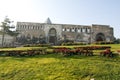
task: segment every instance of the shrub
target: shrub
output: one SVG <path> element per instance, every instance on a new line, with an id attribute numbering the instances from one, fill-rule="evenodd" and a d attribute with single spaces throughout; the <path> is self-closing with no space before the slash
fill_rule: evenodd
<path id="1" fill-rule="evenodd" d="M 66 43 L 62 43 L 62 46 L 66 46 L 77 45 L 86 45 L 86 43 L 84 42 L 70 42 Z"/>
<path id="2" fill-rule="evenodd" d="M 114 44 L 114 42 L 110 41 L 108 42 L 104 41 L 101 41 L 93 43 L 98 45 L 99 43 L 99 45 L 104 44 Z"/>
<path id="3" fill-rule="evenodd" d="M 52 45 L 48 44 L 27 44 L 22 47 L 50 47 Z"/>

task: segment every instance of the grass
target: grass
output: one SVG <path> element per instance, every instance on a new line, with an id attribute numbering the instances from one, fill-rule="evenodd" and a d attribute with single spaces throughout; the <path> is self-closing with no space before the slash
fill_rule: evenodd
<path id="1" fill-rule="evenodd" d="M 78 55 L 67 57 L 63 57 L 62 55 L 56 54 L 50 54 L 46 55 L 42 55 L 33 57 L 0 57 L 0 80 L 90 80 L 91 78 L 95 78 L 95 80 L 119 80 L 120 78 L 120 57 L 110 58 L 103 57 L 97 56 L 92 56 L 94 57 L 88 56 L 89 57 L 81 56 L 76 56 Z"/>
<path id="2" fill-rule="evenodd" d="M 92 78 L 94 78 L 96 80 L 120 80 L 120 56 L 117 56 L 112 58 L 97 56 L 81 56 L 77 55 L 66 57 L 61 56 L 63 55 L 57 54 L 48 54 L 46 55 L 42 55 L 31 57 L 6 57 L 0 56 L 0 80 L 89 80 Z M 112 46 L 112 50 L 115 50 L 113 51 L 120 49 L 119 45 L 110 45 Z"/>

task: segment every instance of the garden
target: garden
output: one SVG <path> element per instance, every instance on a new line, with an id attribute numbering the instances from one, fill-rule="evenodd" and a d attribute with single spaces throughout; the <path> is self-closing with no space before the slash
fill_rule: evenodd
<path id="1" fill-rule="evenodd" d="M 24 47 L 10 48 L 1 48 L 0 51 L 0 80 L 88 80 L 92 79 L 97 80 L 119 80 L 120 78 L 120 55 L 119 57 L 120 49 L 120 45 L 118 44 L 110 44 L 104 45 L 86 45 L 60 46 L 40 45 L 25 45 Z"/>

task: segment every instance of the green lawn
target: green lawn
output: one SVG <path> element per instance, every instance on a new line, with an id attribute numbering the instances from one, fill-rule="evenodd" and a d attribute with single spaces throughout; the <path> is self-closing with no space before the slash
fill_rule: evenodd
<path id="1" fill-rule="evenodd" d="M 94 78 L 96 80 L 120 80 L 120 56 L 117 56 L 112 58 L 97 56 L 84 56 L 78 55 L 66 57 L 61 56 L 63 55 L 57 54 L 48 54 L 46 55 L 42 55 L 31 57 L 10 57 L 0 56 L 0 80 L 89 80 L 92 78 Z M 115 50 L 120 49 L 119 46 L 120 45 L 112 45 L 112 50 Z"/>
<path id="2" fill-rule="evenodd" d="M 0 57 L 0 80 L 88 80 L 91 78 L 95 78 L 95 80 L 119 80 L 120 78 L 120 57 L 109 58 L 97 56 L 90 57 L 92 56 L 87 57 L 83 56 L 80 56 L 64 57 L 62 55 L 56 54 L 49 54 L 47 55 L 42 55 L 34 57 Z"/>

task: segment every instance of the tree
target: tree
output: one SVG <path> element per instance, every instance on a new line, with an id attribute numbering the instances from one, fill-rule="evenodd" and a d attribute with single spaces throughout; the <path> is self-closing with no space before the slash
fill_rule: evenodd
<path id="1" fill-rule="evenodd" d="M 113 41 L 115 42 L 113 43 L 120 44 L 120 38 L 118 38 Z"/>
<path id="2" fill-rule="evenodd" d="M 13 31 L 9 29 L 14 29 L 16 27 L 10 24 L 14 23 L 12 22 L 14 21 L 9 21 L 11 20 L 7 17 L 6 16 L 3 22 L 1 22 L 1 26 L 0 26 L 2 29 L 1 28 L 2 38 L 2 47 L 4 47 L 4 42 L 5 34 L 7 34 L 11 36 L 17 36 L 18 34 L 18 32 L 17 31 Z"/>

